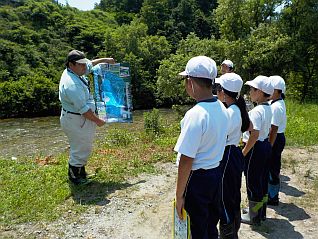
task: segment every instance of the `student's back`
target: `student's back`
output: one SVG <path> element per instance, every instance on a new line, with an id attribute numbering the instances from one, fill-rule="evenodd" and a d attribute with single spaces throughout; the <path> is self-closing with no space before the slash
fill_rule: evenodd
<path id="1" fill-rule="evenodd" d="M 223 152 L 218 149 L 225 147 L 229 117 L 226 109 L 222 103 L 218 100 L 214 99 L 214 102 L 199 102 L 187 112 L 184 118 L 181 122 L 181 127 L 183 128 L 187 135 L 181 135 L 181 137 L 188 137 L 187 144 L 183 144 L 179 150 L 182 150 L 187 156 L 195 158 L 193 162 L 192 171 L 200 168 L 204 169 L 208 169 L 217 167 L 222 158 Z M 180 147 L 180 139 L 175 147 Z M 188 124 L 187 119 L 188 119 L 193 123 L 192 125 Z"/>

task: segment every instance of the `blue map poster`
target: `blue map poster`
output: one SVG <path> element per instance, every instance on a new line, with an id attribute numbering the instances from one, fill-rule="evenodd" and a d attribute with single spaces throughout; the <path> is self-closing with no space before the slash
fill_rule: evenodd
<path id="1" fill-rule="evenodd" d="M 109 123 L 114 122 L 121 122 L 132 123 L 132 110 L 131 87 L 131 81 L 129 65 L 128 63 L 118 63 L 114 64 L 102 63 L 93 67 L 94 89 L 94 96 L 96 103 L 96 107 L 98 116 L 102 119 Z"/>

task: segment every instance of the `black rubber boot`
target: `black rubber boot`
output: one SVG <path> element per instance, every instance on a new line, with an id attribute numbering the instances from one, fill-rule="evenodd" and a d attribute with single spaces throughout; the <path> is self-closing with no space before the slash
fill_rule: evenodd
<path id="1" fill-rule="evenodd" d="M 87 179 L 87 174 L 85 168 L 85 166 L 82 166 L 80 169 L 80 177 L 83 179 Z"/>
<path id="2" fill-rule="evenodd" d="M 69 180 L 76 185 L 85 184 L 89 183 L 88 182 L 85 175 L 85 178 L 83 178 L 82 173 L 83 172 L 82 167 L 76 167 L 69 164 L 68 172 Z"/>
<path id="3" fill-rule="evenodd" d="M 219 228 L 220 230 L 220 237 L 218 238 L 223 239 L 233 239 L 234 237 L 235 228 L 234 227 L 234 223 L 229 223 L 231 224 L 220 224 Z"/>
<path id="4" fill-rule="evenodd" d="M 266 220 L 266 213 L 267 207 L 267 203 L 264 203 L 262 208 L 261 211 L 261 220 L 264 221 Z"/>
<path id="5" fill-rule="evenodd" d="M 263 203 L 262 201 L 258 202 L 254 201 L 249 201 L 249 208 L 248 213 L 244 214 L 241 215 L 241 222 L 244 223 L 251 225 L 259 226 L 261 222 L 261 209 L 263 205 Z"/>
<path id="6" fill-rule="evenodd" d="M 263 198 L 263 207 L 261 209 L 261 220 L 264 221 L 266 220 L 266 214 L 267 206 L 268 198 L 268 194 L 266 194 Z"/>

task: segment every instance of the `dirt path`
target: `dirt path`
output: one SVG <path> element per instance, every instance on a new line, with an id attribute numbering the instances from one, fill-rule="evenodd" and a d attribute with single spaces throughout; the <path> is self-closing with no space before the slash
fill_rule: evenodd
<path id="1" fill-rule="evenodd" d="M 146 239 L 166 239 L 171 238 L 172 202 L 174 195 L 177 166 L 171 163 L 157 166 L 160 172 L 156 175 L 143 175 L 129 181 L 130 186 L 122 190 L 119 190 L 108 196 L 106 204 L 101 206 L 95 205 L 79 218 L 70 221 L 63 218 L 53 223 L 32 224 L 22 225 L 7 232 L 8 238 L 82 238 L 91 239 L 95 238 L 116 239 L 135 239 L 139 238 Z M 272 207 L 268 209 L 268 218 L 259 228 L 254 231 L 248 225 L 241 225 L 240 238 L 284 238 L 288 239 L 313 238 L 318 238 L 318 206 L 317 201 L 318 179 L 318 147 L 307 149 L 285 149 L 284 154 L 284 161 L 282 175 L 282 184 L 280 196 L 281 202 L 278 207 Z M 243 191 L 242 199 L 245 200 L 246 196 Z M 316 191 L 312 190 L 315 182 Z M 246 187 L 243 182 L 242 191 Z"/>

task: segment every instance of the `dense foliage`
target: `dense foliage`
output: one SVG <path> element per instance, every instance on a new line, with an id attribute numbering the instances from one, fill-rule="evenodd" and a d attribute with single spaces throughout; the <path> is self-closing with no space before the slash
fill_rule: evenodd
<path id="1" fill-rule="evenodd" d="M 117 62 L 129 62 L 131 66 L 133 89 L 133 103 L 135 109 L 157 107 L 190 102 L 184 91 L 183 82 L 176 74 L 183 69 L 188 59 L 196 55 L 209 55 L 219 64 L 227 57 L 234 62 L 236 72 L 240 74 L 244 80 L 249 80 L 259 74 L 268 75 L 278 74 L 284 77 L 288 85 L 287 95 L 300 101 L 316 100 L 318 96 L 318 2 L 314 0 L 242 0 L 238 1 L 228 0 L 103 0 L 91 11 L 83 11 L 67 6 L 60 5 L 57 0 L 2 0 L 0 6 L 0 117 L 29 117 L 39 115 L 54 115 L 59 111 L 58 84 L 65 57 L 72 48 L 84 51 L 89 58 L 106 56 L 114 57 Z"/>

